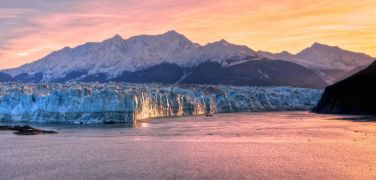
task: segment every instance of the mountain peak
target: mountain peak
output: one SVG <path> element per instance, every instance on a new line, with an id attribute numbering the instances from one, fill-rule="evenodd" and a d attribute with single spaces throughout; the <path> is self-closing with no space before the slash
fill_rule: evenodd
<path id="1" fill-rule="evenodd" d="M 293 55 L 289 52 L 285 50 L 283 51 L 282 51 L 276 54 L 279 55 L 286 55 L 291 56 Z"/>
<path id="2" fill-rule="evenodd" d="M 177 31 L 173 30 L 170 30 L 165 33 L 164 34 L 176 35 L 180 35 Z"/>
<path id="3" fill-rule="evenodd" d="M 194 43 L 192 42 L 186 37 L 182 34 L 181 34 L 174 30 L 169 30 L 171 31 L 168 31 L 162 34 L 158 35 L 152 35 L 148 37 L 157 37 L 167 40 L 180 42 L 184 44 L 192 45 Z"/>
<path id="4" fill-rule="evenodd" d="M 222 39 L 218 42 L 225 43 L 229 43 L 224 39 Z"/>
<path id="5" fill-rule="evenodd" d="M 172 37 L 177 38 L 175 37 L 180 37 L 183 38 L 181 37 L 187 38 L 182 34 L 181 34 L 174 30 L 170 30 L 170 31 L 165 32 L 167 33 L 162 34 L 162 36 Z"/>
<path id="6" fill-rule="evenodd" d="M 322 43 L 316 42 L 315 42 L 311 45 L 311 47 L 320 46 L 328 46 L 323 44 Z"/>
<path id="7" fill-rule="evenodd" d="M 210 43 L 207 44 L 210 45 L 223 46 L 226 45 L 233 45 L 227 41 L 223 39 L 221 39 L 221 40 Z"/>
<path id="8" fill-rule="evenodd" d="M 125 40 L 118 34 L 116 34 L 111 38 L 109 39 L 116 40 Z"/>
<path id="9" fill-rule="evenodd" d="M 124 39 L 118 34 L 114 35 L 113 37 L 106 40 L 103 42 L 108 42 L 115 43 L 124 41 Z"/>
<path id="10" fill-rule="evenodd" d="M 334 49 L 341 49 L 337 46 L 332 46 L 316 42 L 314 42 L 311 46 L 311 48 L 319 48 Z"/>
<path id="11" fill-rule="evenodd" d="M 60 50 L 67 51 L 73 49 L 68 46 L 66 46 L 62 49 Z"/>

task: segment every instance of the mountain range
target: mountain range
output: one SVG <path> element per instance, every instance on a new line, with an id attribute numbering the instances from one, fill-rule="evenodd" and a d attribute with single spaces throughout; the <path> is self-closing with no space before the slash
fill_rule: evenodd
<path id="1" fill-rule="evenodd" d="M 222 40 L 204 45 L 197 44 L 175 31 L 169 31 L 159 35 L 142 35 L 124 39 L 118 35 L 101 42 L 91 42 L 72 48 L 68 47 L 55 51 L 40 59 L 16 68 L 3 70 L 0 79 L 14 80 L 27 83 L 79 81 L 90 82 L 94 81 L 105 82 L 111 81 L 120 82 L 133 82 L 137 83 L 152 82 L 173 84 L 177 83 L 196 84 L 217 84 L 240 85 L 271 86 L 293 86 L 300 87 L 321 88 L 338 80 L 356 69 L 361 69 L 371 63 L 375 59 L 365 54 L 351 52 L 335 47 L 316 43 L 295 55 L 285 52 L 275 54 L 268 52 L 253 50 L 246 46 L 238 45 Z"/>
<path id="2" fill-rule="evenodd" d="M 331 84 L 343 79 L 365 68 L 372 63 L 376 59 L 372 57 L 363 53 L 352 52 L 347 50 L 342 49 L 336 46 L 330 46 L 318 43 L 314 43 L 312 46 L 307 48 L 296 54 L 292 54 L 286 51 L 279 53 L 274 54 L 269 52 L 262 51 L 258 51 L 258 56 L 274 60 L 284 60 L 296 63 L 308 68 L 312 70 L 322 78 L 329 84 Z"/>

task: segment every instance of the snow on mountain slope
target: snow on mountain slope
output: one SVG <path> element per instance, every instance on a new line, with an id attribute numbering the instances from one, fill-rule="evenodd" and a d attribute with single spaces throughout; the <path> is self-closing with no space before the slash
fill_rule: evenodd
<path id="1" fill-rule="evenodd" d="M 88 43 L 72 48 L 67 47 L 54 52 L 39 60 L 13 69 L 3 70 L 7 73 L 13 76 L 19 75 L 25 73 L 32 75 L 39 73 L 43 73 L 43 82 L 47 82 L 55 79 L 62 78 L 70 72 L 87 72 L 85 75 L 104 73 L 110 78 L 116 77 L 125 71 L 131 72 L 144 69 L 165 62 L 170 63 L 174 63 L 182 67 L 191 67 L 207 60 L 217 61 L 223 64 L 230 64 L 223 62 L 230 58 L 242 60 L 252 56 L 256 56 L 255 52 L 245 46 L 238 46 L 222 41 L 202 46 L 192 42 L 182 35 L 174 31 L 170 31 L 160 35 L 143 35 L 137 36 L 124 40 L 118 35 L 99 43 Z"/>
<path id="2" fill-rule="evenodd" d="M 205 61 L 206 60 L 211 61 L 218 62 L 225 66 L 228 65 L 232 65 L 235 63 L 239 63 L 251 59 L 258 57 L 257 53 L 253 50 L 245 46 L 232 44 L 222 39 L 222 40 L 216 42 L 210 43 L 206 44 L 208 45 L 198 47 L 198 49 L 196 57 L 192 57 L 192 58 L 196 58 L 201 62 Z"/>
<path id="3" fill-rule="evenodd" d="M 375 58 L 374 58 L 363 53 L 358 53 L 345 50 L 340 48 L 336 46 L 330 46 L 318 43 L 314 43 L 312 46 L 303 50 L 296 55 L 297 58 L 313 62 L 316 64 L 310 68 L 331 69 L 335 69 L 350 70 L 356 67 L 368 65 L 373 62 Z"/>
<path id="4" fill-rule="evenodd" d="M 274 60 L 284 60 L 293 62 L 304 66 L 311 69 L 329 69 L 350 70 L 360 66 L 366 66 L 373 62 L 376 59 L 372 57 L 363 53 L 359 53 L 346 50 L 340 48 L 336 46 L 330 46 L 318 43 L 314 43 L 312 46 L 307 48 L 296 54 L 292 54 L 286 51 L 279 53 L 274 54 L 269 52 L 263 51 L 257 51 L 258 55 L 262 57 Z"/>
<path id="5" fill-rule="evenodd" d="M 342 49 L 336 46 L 330 46 L 318 43 L 314 43 L 312 46 L 307 48 L 296 54 L 292 54 L 286 51 L 279 53 L 274 54 L 269 52 L 263 51 L 259 51 L 257 52 L 260 57 L 262 57 L 274 60 L 283 60 L 292 62 L 303 66 L 307 68 L 312 70 L 322 78 L 329 84 L 334 83 L 342 79 L 342 77 L 349 73 L 354 69 L 362 68 L 372 63 L 376 59 L 372 57 L 363 53 L 352 52 L 347 50 Z"/>

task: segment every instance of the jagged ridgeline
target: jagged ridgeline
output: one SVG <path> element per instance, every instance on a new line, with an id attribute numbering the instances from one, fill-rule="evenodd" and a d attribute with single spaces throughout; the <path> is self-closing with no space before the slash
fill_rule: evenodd
<path id="1" fill-rule="evenodd" d="M 158 117 L 196 115 L 214 113 L 237 112 L 268 111 L 297 110 L 307 110 L 313 107 L 317 103 L 323 90 L 313 89 L 282 87 L 247 87 L 198 85 L 183 85 L 175 86 L 171 85 L 147 84 L 107 83 L 106 84 L 94 83 L 40 84 L 5 83 L 0 85 L 0 118 L 2 122 L 56 122 L 79 123 L 133 123 L 137 120 L 142 119 Z"/>

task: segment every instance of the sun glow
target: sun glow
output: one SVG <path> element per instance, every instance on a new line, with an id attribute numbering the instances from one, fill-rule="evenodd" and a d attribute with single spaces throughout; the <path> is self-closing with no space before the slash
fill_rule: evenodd
<path id="1" fill-rule="evenodd" d="M 29 56 L 29 53 L 24 52 L 20 52 L 18 53 L 17 54 L 17 55 L 22 57 Z"/>

